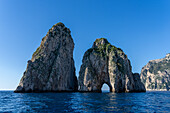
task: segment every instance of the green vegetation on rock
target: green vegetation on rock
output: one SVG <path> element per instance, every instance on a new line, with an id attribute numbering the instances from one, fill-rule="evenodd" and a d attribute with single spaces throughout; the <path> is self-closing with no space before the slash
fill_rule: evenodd
<path id="1" fill-rule="evenodd" d="M 107 39 L 105 38 L 98 38 L 100 39 L 96 39 L 94 43 L 98 43 L 103 40 L 106 42 L 104 43 L 109 43 Z"/>
<path id="2" fill-rule="evenodd" d="M 149 67 L 149 72 L 155 74 L 159 73 L 157 72 L 159 71 L 164 72 L 162 71 L 166 71 L 165 70 L 170 68 L 170 62 L 166 61 L 161 61 L 163 62 L 153 63 L 152 62 L 150 69 Z"/>
<path id="3" fill-rule="evenodd" d="M 64 27 L 65 25 L 61 22 L 58 23 L 54 25 L 53 26 L 53 27 L 58 26 Z"/>
<path id="4" fill-rule="evenodd" d="M 126 58 L 128 57 L 123 53 L 122 49 L 116 47 L 110 44 L 107 39 L 103 38 L 99 38 L 101 39 L 96 39 L 96 40 L 93 45 L 93 47 L 87 50 L 84 56 L 85 57 L 89 57 L 92 52 L 93 54 L 101 57 L 104 59 L 106 59 L 109 55 L 111 52 L 112 56 L 115 56 L 120 55 L 118 56 L 124 55 L 125 59 Z M 124 63 L 122 58 L 119 58 L 117 62 L 116 61 L 116 65 L 117 65 L 120 72 L 124 73 L 125 69 L 124 65 L 123 65 Z"/>
<path id="5" fill-rule="evenodd" d="M 100 39 L 96 39 L 96 41 L 95 41 L 92 49 L 95 51 L 96 55 L 98 55 L 102 57 L 108 56 L 107 55 L 111 52 L 122 53 L 123 51 L 121 49 L 114 46 L 109 43 L 107 39 L 103 38 L 98 38 Z"/>
<path id="6" fill-rule="evenodd" d="M 33 53 L 33 57 L 34 57 L 40 53 L 41 49 L 39 46 L 36 51 Z"/>

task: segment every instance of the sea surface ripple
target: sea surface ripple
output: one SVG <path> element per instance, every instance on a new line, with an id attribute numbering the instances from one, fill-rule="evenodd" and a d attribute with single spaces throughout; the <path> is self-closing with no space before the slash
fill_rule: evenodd
<path id="1" fill-rule="evenodd" d="M 92 93 L 41 93 L 13 93 L 13 91 L 0 91 L 0 112 L 170 112 L 170 91 L 149 91 L 145 93 Z"/>

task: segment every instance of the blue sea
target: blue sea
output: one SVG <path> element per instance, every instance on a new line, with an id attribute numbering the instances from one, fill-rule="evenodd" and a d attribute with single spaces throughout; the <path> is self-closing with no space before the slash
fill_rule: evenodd
<path id="1" fill-rule="evenodd" d="M 107 92 L 99 93 L 50 93 L 13 93 L 13 91 L 0 91 L 0 112 L 54 112 L 58 113 L 65 112 L 170 112 L 170 92 L 168 91 L 152 91 L 144 93 L 111 93 Z"/>

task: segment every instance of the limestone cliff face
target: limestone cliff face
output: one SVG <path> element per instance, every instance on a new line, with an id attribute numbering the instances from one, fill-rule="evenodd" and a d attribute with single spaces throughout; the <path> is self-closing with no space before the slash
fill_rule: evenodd
<path id="1" fill-rule="evenodd" d="M 75 69 L 73 57 L 74 42 L 70 34 L 70 30 L 63 25 L 65 24 L 59 23 L 52 27 L 44 38 L 42 39 L 41 44 L 37 49 L 32 56 L 32 59 L 28 61 L 27 68 L 23 75 L 23 76 L 20 81 L 19 85 L 15 91 L 16 92 L 34 92 L 55 91 L 76 91 L 77 89 L 77 79 L 75 75 Z"/>
<path id="2" fill-rule="evenodd" d="M 168 54 L 167 54 L 165 58 L 154 60 L 149 61 L 149 63 L 142 68 L 141 73 L 141 79 L 143 83 L 144 83 L 147 90 L 170 90 L 170 53 Z"/>
<path id="3" fill-rule="evenodd" d="M 133 74 L 131 70 L 131 65 L 129 60 L 123 51 L 119 48 L 117 48 L 109 43 L 106 39 L 102 38 L 101 39 L 97 39 L 94 43 L 92 48 L 88 49 L 85 53 L 83 58 L 81 68 L 79 74 L 78 83 L 79 91 L 102 92 L 101 91 L 102 86 L 105 82 L 110 88 L 110 92 L 144 92 L 145 88 L 143 84 L 140 79 L 139 74 Z"/>

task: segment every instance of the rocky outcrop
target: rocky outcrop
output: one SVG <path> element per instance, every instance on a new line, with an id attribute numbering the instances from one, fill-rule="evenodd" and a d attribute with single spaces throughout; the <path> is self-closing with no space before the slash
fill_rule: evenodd
<path id="1" fill-rule="evenodd" d="M 79 74 L 78 83 L 79 91 L 86 92 L 101 92 L 102 85 L 105 83 L 110 87 L 110 91 L 113 92 L 144 92 L 146 91 L 144 86 L 140 79 L 139 74 L 133 74 L 131 69 L 131 65 L 129 60 L 125 54 L 121 49 L 114 46 L 110 44 L 107 40 L 108 39 L 100 38 L 102 39 L 97 39 L 94 43 L 92 48 L 88 49 L 85 53 L 83 58 L 81 68 Z"/>
<path id="2" fill-rule="evenodd" d="M 23 76 L 20 81 L 19 85 L 15 91 L 16 92 L 36 92 L 57 91 L 77 91 L 77 79 L 75 75 L 75 69 L 73 57 L 74 42 L 70 34 L 70 30 L 63 24 L 61 23 L 57 23 L 59 24 L 54 25 L 48 32 L 46 36 L 42 39 L 41 44 L 37 49 L 32 56 L 32 59 L 28 61 L 27 68 L 23 75 Z"/>
<path id="3" fill-rule="evenodd" d="M 149 61 L 149 63 L 142 68 L 141 73 L 141 79 L 145 86 L 147 90 L 170 90 L 170 53 L 168 54 L 167 54 L 165 58 L 154 60 Z"/>

